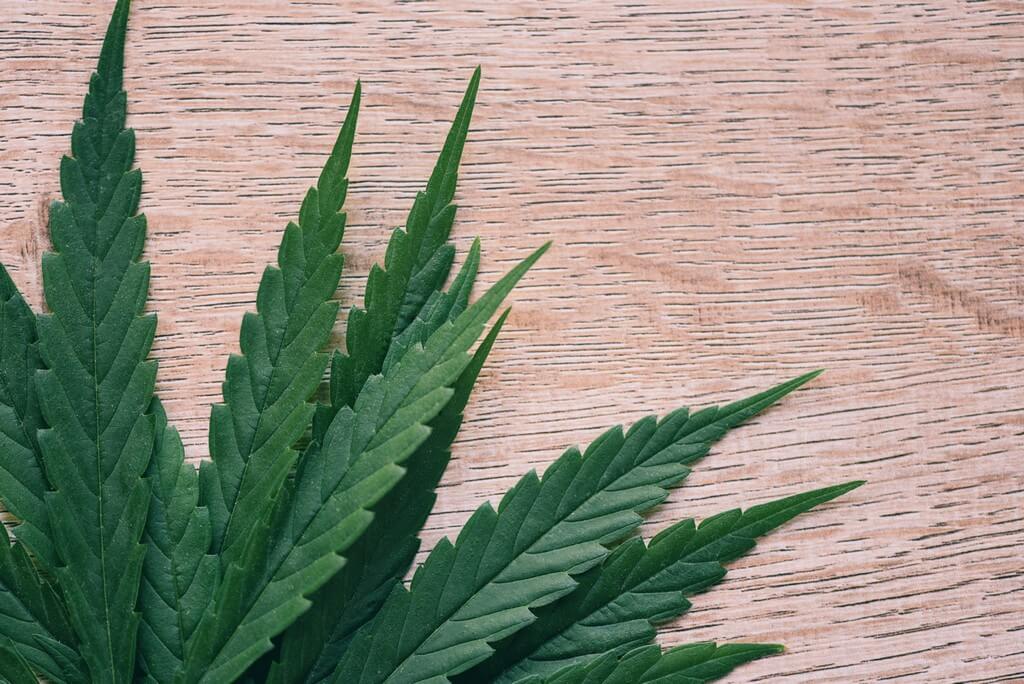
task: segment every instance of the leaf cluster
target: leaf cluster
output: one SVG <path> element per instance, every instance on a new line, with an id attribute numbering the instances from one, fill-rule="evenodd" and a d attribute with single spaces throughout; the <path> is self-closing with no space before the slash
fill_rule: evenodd
<path id="1" fill-rule="evenodd" d="M 660 504 L 722 436 L 816 376 L 807 374 L 737 402 L 695 411 L 681 408 L 606 431 L 585 449 L 569 448 L 542 473 L 528 472 L 497 504 L 478 507 L 455 540 L 441 539 L 405 584 L 477 378 L 507 318 L 506 297 L 548 248 L 542 245 L 476 298 L 471 297 L 482 255 L 475 241 L 453 277 L 454 193 L 481 75 L 474 73 L 431 175 L 413 203 L 405 225 L 392 232 L 382 264 L 371 268 L 362 304 L 349 310 L 344 350 L 327 350 L 340 305 L 333 299 L 342 273 L 347 179 L 361 97 L 358 83 L 333 148 L 260 282 L 254 309 L 242 320 L 239 351 L 228 359 L 221 402 L 211 408 L 208 460 L 193 468 L 155 390 L 157 363 L 149 358 L 157 317 L 146 313 L 150 268 L 142 259 L 147 220 L 137 211 L 141 184 L 122 80 L 129 0 L 118 0 L 60 174 L 62 199 L 50 207 L 51 250 L 41 258 L 46 312 L 33 312 L 0 266 L 0 500 L 15 522 L 0 540 L 0 679 L 7 682 L 208 684 L 240 681 L 284 684 L 684 682 L 710 682 L 742 663 L 779 651 L 775 645 L 695 644 L 664 650 L 653 644 L 657 625 L 684 614 L 692 596 L 723 580 L 727 564 L 751 550 L 756 540 L 795 516 L 857 487 L 856 481 L 672 526 L 647 541 L 635 535 L 645 513 Z"/>

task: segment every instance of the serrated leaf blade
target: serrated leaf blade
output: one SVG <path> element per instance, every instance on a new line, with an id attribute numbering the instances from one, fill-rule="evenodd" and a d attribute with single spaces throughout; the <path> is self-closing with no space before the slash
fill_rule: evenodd
<path id="1" fill-rule="evenodd" d="M 609 552 L 607 546 L 640 525 L 639 514 L 665 499 L 668 487 L 681 481 L 689 471 L 686 465 L 701 457 L 727 431 L 817 375 L 811 373 L 726 407 L 706 409 L 693 414 L 682 408 L 659 420 L 652 416 L 639 421 L 625 434 L 618 426 L 606 432 L 588 447 L 585 455 L 572 448 L 547 469 L 542 479 L 531 472 L 506 494 L 496 512 L 486 503 L 467 522 L 454 545 L 443 538 L 416 572 L 409 590 L 399 586 L 392 591 L 374 622 L 361 629 L 333 675 L 335 684 L 375 684 L 381 682 L 430 681 L 443 682 L 489 657 L 492 643 L 518 632 L 536 619 L 532 611 L 558 599 L 576 588 L 575 576 L 602 562 Z"/>

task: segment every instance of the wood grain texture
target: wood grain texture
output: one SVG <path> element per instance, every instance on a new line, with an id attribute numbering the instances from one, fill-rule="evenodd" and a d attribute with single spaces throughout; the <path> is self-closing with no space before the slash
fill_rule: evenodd
<path id="1" fill-rule="evenodd" d="M 131 125 L 137 130 L 153 268 L 152 307 L 159 315 L 160 392 L 195 461 L 204 457 L 208 412 L 261 272 L 325 156 L 357 76 L 364 82 L 364 104 L 351 176 L 346 276 L 338 294 L 346 307 L 356 301 L 367 272 L 425 180 L 472 67 L 481 62 L 485 76 L 464 165 L 456 235 L 463 252 L 475 234 L 483 237 L 486 283 L 547 238 L 556 245 L 514 295 L 514 312 L 484 374 L 428 531 L 428 548 L 530 468 L 543 468 L 568 444 L 589 442 L 604 426 L 677 407 L 732 400 L 809 369 L 826 366 L 828 373 L 752 424 L 730 435 L 652 518 L 649 528 L 844 480 L 865 478 L 869 485 L 774 534 L 662 637 L 665 644 L 696 640 L 770 640 L 787 644 L 788 654 L 745 667 L 736 681 L 917 682 L 1024 681 L 1024 470 L 1024 2 L 776 2 L 756 0 L 508 3 L 138 0 L 131 19 L 127 82 Z M 58 191 L 57 174 L 111 3 L 0 0 L 0 256 L 34 305 L 41 301 L 38 258 L 46 243 L 45 207 Z"/>

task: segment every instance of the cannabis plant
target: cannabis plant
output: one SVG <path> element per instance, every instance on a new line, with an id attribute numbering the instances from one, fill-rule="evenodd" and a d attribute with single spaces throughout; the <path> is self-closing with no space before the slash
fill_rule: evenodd
<path id="1" fill-rule="evenodd" d="M 705 682 L 725 674 L 737 665 L 780 650 L 772 645 L 702 643 L 664 650 L 653 644 L 655 626 L 685 613 L 689 597 L 721 581 L 727 564 L 750 550 L 758 538 L 795 516 L 858 486 L 852 482 L 672 526 L 646 541 L 634 535 L 645 513 L 661 502 L 724 434 L 816 376 L 813 372 L 746 399 L 693 412 L 684 408 L 607 431 L 583 451 L 571 447 L 539 476 L 530 471 L 494 507 L 484 502 L 453 541 L 442 539 L 405 583 L 476 379 L 508 314 L 507 308 L 483 334 L 510 291 L 547 248 L 542 246 L 471 303 L 481 246 L 474 242 L 451 283 L 455 183 L 480 78 L 474 74 L 431 177 L 415 199 L 405 227 L 392 232 L 383 265 L 371 268 L 362 307 L 348 313 L 344 351 L 325 352 L 337 313 L 347 175 L 360 100 L 359 84 L 324 169 L 282 235 L 276 264 L 264 270 L 254 308 L 241 322 L 240 353 L 228 359 L 222 402 L 211 409 L 208 461 L 193 469 L 154 391 L 157 365 L 149 356 L 157 318 L 145 312 L 151 270 L 142 257 L 147 220 L 137 212 L 142 176 L 133 166 L 135 137 L 127 127 L 122 71 L 129 0 L 118 0 L 60 175 L 62 199 L 49 207 L 51 251 L 41 258 L 46 313 L 33 313 L 5 271 L 0 271 L 0 496 L 15 525 L 0 546 L 0 674 L 8 682 L 244 682 L 356 684 L 431 682 Z"/>

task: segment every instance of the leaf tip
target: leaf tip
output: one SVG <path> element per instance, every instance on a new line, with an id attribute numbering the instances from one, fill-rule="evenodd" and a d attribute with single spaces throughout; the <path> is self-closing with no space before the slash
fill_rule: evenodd
<path id="1" fill-rule="evenodd" d="M 476 100 L 482 73 L 479 64 L 474 70 L 470 80 L 466 88 L 460 109 L 467 111 L 464 124 L 468 129 L 469 117 Z"/>
<path id="2" fill-rule="evenodd" d="M 520 263 L 513 271 L 521 270 L 520 276 L 528 270 L 547 252 L 551 245 L 551 241 L 548 241 L 538 248 L 522 261 Z M 518 280 L 518 275 L 516 279 Z"/>
<path id="3" fill-rule="evenodd" d="M 791 389 L 795 389 L 815 379 L 825 372 L 825 369 L 821 368 L 806 373 L 797 377 L 790 381 Z"/>
<path id="4" fill-rule="evenodd" d="M 358 108 L 361 98 L 362 87 L 361 84 L 361 79 L 357 78 L 354 88 L 350 106 Z"/>
<path id="5" fill-rule="evenodd" d="M 827 501 L 831 501 L 852 491 L 860 487 L 866 483 L 866 480 L 853 480 L 816 491 L 823 496 L 815 506 Z"/>

